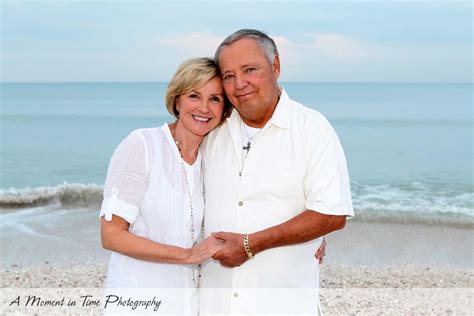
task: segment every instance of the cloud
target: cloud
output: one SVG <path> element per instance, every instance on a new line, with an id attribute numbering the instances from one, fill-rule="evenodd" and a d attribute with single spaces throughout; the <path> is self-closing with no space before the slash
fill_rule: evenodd
<path id="1" fill-rule="evenodd" d="M 305 56 L 309 56 L 323 58 L 330 60 L 342 62 L 348 61 L 360 61 L 368 59 L 371 54 L 371 50 L 368 44 L 362 41 L 339 34 L 331 33 L 314 33 L 308 35 L 309 40 L 305 42 L 295 42 L 285 37 L 280 36 L 275 38 L 275 41 L 280 50 L 282 56 L 287 54 L 289 59 L 294 61 L 295 57 L 301 58 Z"/>
<path id="2" fill-rule="evenodd" d="M 342 34 L 334 33 L 309 33 L 305 35 L 306 40 L 295 41 L 287 37 L 281 36 L 274 37 L 276 43 L 279 49 L 282 66 L 281 81 L 331 81 L 343 76 L 343 80 L 347 80 L 345 73 L 350 69 L 355 69 L 358 65 L 367 64 L 377 54 L 371 44 L 358 39 L 349 37 Z"/>
<path id="3" fill-rule="evenodd" d="M 370 58 L 371 52 L 367 44 L 341 34 L 321 33 L 307 34 L 308 40 L 297 42 L 287 37 L 279 35 L 273 36 L 279 50 L 282 62 L 283 71 L 282 80 L 311 80 L 317 72 L 322 74 L 321 69 L 328 67 L 336 68 L 363 62 Z M 141 60 L 154 59 L 158 65 L 156 69 L 166 73 L 167 79 L 171 76 L 178 64 L 186 59 L 203 56 L 212 56 L 216 48 L 224 38 L 210 32 L 194 32 L 170 36 L 157 35 L 151 38 L 138 40 L 131 54 L 136 56 L 132 59 L 139 64 Z M 152 51 L 155 57 L 146 58 Z"/>
<path id="4" fill-rule="evenodd" d="M 321 55 L 331 58 L 343 60 L 361 60 L 367 58 L 369 54 L 368 48 L 360 41 L 338 34 L 313 34 L 313 41 L 308 44 L 308 46 L 315 50 L 315 51 Z"/>
<path id="5" fill-rule="evenodd" d="M 472 68 L 472 44 L 437 44 L 416 43 L 408 44 L 367 41 L 341 33 L 308 33 L 298 40 L 292 37 L 280 35 L 272 35 L 279 49 L 282 68 L 280 81 L 470 81 Z M 31 54 L 31 50 L 12 49 L 15 45 L 4 51 L 2 75 L 5 81 L 21 81 L 54 81 L 169 81 L 179 64 L 185 60 L 196 57 L 211 56 L 224 37 L 212 32 L 189 32 L 170 35 L 160 33 L 135 35 L 128 38 L 118 38 L 83 49 L 73 42 L 68 45 L 44 40 L 33 45 L 40 54 Z"/>
<path id="6" fill-rule="evenodd" d="M 157 37 L 157 46 L 166 49 L 178 50 L 182 52 L 191 56 L 212 56 L 215 50 L 220 43 L 223 39 L 223 38 L 210 33 L 202 32 L 195 32 L 191 33 L 164 37 Z"/>
<path id="7" fill-rule="evenodd" d="M 296 42 L 286 37 L 278 36 L 274 38 L 279 50 L 282 63 L 282 81 L 467 81 L 471 80 L 471 67 L 465 67 L 472 64 L 471 46 L 467 45 L 421 44 L 409 44 L 370 42 L 336 33 L 313 33 L 307 35 L 308 40 Z"/>

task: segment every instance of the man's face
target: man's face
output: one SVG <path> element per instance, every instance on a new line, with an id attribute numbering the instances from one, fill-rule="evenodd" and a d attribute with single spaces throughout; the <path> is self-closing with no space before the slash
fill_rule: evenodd
<path id="1" fill-rule="evenodd" d="M 230 101 L 238 111 L 245 123 L 254 127 L 263 127 L 271 117 L 278 101 L 279 95 L 279 90 L 277 82 L 280 72 L 279 60 L 277 56 L 271 65 L 265 55 L 262 48 L 253 39 L 243 38 L 222 49 L 219 58 L 219 64 L 222 74 L 224 90 Z"/>

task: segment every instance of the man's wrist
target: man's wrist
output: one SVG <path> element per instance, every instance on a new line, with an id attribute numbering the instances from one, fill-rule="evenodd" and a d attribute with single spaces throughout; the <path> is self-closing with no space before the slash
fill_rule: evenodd
<path id="1" fill-rule="evenodd" d="M 252 251 L 250 247 L 249 241 L 249 237 L 248 233 L 244 233 L 243 236 L 243 243 L 244 249 L 249 259 L 250 259 L 254 257 L 254 253 Z"/>

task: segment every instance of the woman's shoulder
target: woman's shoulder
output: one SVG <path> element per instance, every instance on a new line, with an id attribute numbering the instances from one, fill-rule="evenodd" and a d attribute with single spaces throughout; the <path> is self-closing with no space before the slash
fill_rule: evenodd
<path id="1" fill-rule="evenodd" d="M 122 140 L 115 150 L 113 156 L 118 157 L 133 157 L 138 158 L 146 162 L 147 168 L 148 169 L 149 154 L 155 152 L 155 149 L 160 147 L 162 142 L 165 138 L 165 134 L 162 127 L 155 127 L 153 128 L 141 128 L 133 130 L 124 138 Z"/>
<path id="2" fill-rule="evenodd" d="M 143 136 L 159 133 L 164 133 L 164 126 L 159 126 L 161 127 L 140 128 L 136 129 L 130 132 L 128 136 L 136 134 Z"/>
<path id="3" fill-rule="evenodd" d="M 154 141 L 156 137 L 161 138 L 165 137 L 166 133 L 165 127 L 164 125 L 159 127 L 143 128 L 136 129 L 130 132 L 125 139 L 130 138 L 141 138 L 143 142 L 148 143 Z"/>
<path id="4" fill-rule="evenodd" d="M 158 140 L 159 142 L 160 134 L 164 134 L 160 126 L 153 128 L 141 128 L 130 131 L 127 136 L 122 139 L 117 148 L 121 148 L 130 150 L 134 151 L 138 148 L 144 148 L 146 153 L 149 147 Z"/>

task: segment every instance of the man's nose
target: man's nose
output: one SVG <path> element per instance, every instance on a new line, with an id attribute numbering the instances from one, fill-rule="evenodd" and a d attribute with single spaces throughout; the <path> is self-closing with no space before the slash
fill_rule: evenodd
<path id="1" fill-rule="evenodd" d="M 236 75 L 235 81 L 236 83 L 236 89 L 241 89 L 245 88 L 248 83 L 244 75 Z"/>

